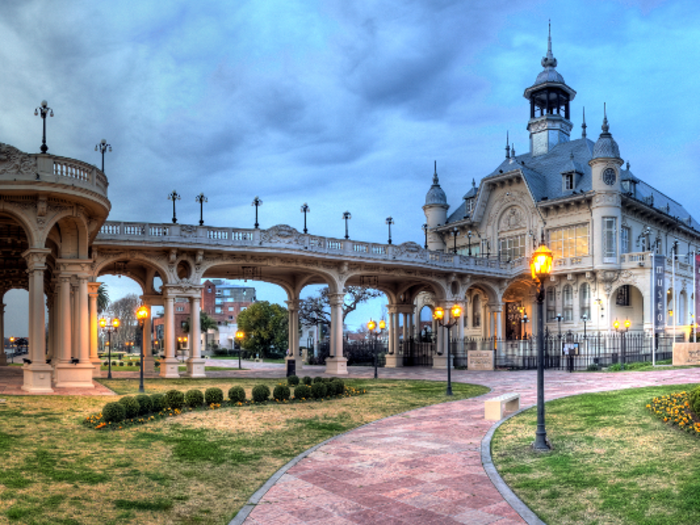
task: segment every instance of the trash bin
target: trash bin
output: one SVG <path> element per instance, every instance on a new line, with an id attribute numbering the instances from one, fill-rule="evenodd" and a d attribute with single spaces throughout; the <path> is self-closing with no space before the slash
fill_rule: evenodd
<path id="1" fill-rule="evenodd" d="M 286 361 L 287 363 L 287 372 L 286 376 L 288 377 L 294 375 L 296 375 L 296 363 L 294 359 L 290 359 Z"/>

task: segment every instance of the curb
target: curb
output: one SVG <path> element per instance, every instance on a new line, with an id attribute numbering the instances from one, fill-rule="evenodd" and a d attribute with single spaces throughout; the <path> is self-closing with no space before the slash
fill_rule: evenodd
<path id="1" fill-rule="evenodd" d="M 294 458 L 282 467 L 265 482 L 262 487 L 255 492 L 249 499 L 247 503 L 242 507 L 228 525 L 242 525 L 264 496 L 277 482 L 287 471 L 316 450 L 332 441 L 364 427 L 392 418 L 404 415 L 420 409 L 436 405 L 425 405 L 427 406 L 414 409 L 382 418 L 365 424 L 332 437 L 306 450 Z M 493 389 L 484 385 L 478 385 L 474 383 L 466 383 L 478 386 L 482 386 L 489 389 L 489 391 L 479 396 L 470 398 L 451 401 L 436 404 L 445 404 L 454 403 L 476 399 L 486 396 L 492 393 Z"/>

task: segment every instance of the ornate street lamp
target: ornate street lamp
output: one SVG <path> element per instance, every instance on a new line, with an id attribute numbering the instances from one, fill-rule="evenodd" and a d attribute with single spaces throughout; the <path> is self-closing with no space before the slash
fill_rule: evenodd
<path id="1" fill-rule="evenodd" d="M 386 224 L 388 225 L 388 244 L 392 244 L 391 229 L 391 225 L 394 224 L 394 221 L 392 217 L 388 217 L 386 220 Z"/>
<path id="2" fill-rule="evenodd" d="M 457 324 L 462 314 L 462 308 L 456 304 L 450 309 L 451 318 L 450 322 L 444 324 L 444 316 L 445 312 L 442 307 L 436 307 L 433 313 L 433 317 L 437 320 L 439 324 L 447 329 L 447 375 L 448 381 L 446 395 L 451 396 L 453 395 L 451 381 L 451 369 L 450 338 L 450 329 Z"/>
<path id="3" fill-rule="evenodd" d="M 181 357 L 182 358 L 184 358 L 184 347 L 183 345 L 187 343 L 188 339 L 187 336 L 182 336 L 177 338 L 179 345 L 179 349 Z M 184 359 L 181 360 L 184 361 Z"/>
<path id="4" fill-rule="evenodd" d="M 9 339 L 12 350 L 12 352 L 11 363 L 14 364 L 14 358 L 16 351 L 15 342 L 16 338 L 14 337 L 10 337 Z"/>
<path id="5" fill-rule="evenodd" d="M 343 218 L 345 222 L 345 239 L 349 239 L 348 230 L 348 220 L 351 219 L 351 215 L 349 211 L 345 211 L 343 214 Z"/>
<path id="6" fill-rule="evenodd" d="M 624 329 L 620 328 L 620 322 L 616 319 L 612 326 L 616 332 L 621 334 L 621 370 L 625 370 L 626 352 L 626 333 L 628 332 L 631 322 L 627 319 L 624 323 Z"/>
<path id="7" fill-rule="evenodd" d="M 378 368 L 377 345 L 377 341 L 378 337 L 382 332 L 386 325 L 384 320 L 381 320 L 379 324 L 379 330 L 376 334 L 374 331 L 377 327 L 377 323 L 371 319 L 370 320 L 367 325 L 368 329 L 370 333 L 370 339 L 374 339 L 373 343 L 374 371 L 374 378 L 377 379 L 378 377 Z"/>
<path id="8" fill-rule="evenodd" d="M 174 224 L 177 223 L 176 214 L 176 200 L 180 200 L 181 196 L 175 190 L 168 195 L 168 200 L 171 200 L 173 203 L 173 216 L 172 221 Z"/>
<path id="9" fill-rule="evenodd" d="M 201 193 L 195 197 L 196 202 L 200 204 L 200 219 L 199 224 L 200 226 L 204 225 L 203 216 L 203 204 L 204 202 L 208 202 L 208 198 L 202 193 Z"/>
<path id="10" fill-rule="evenodd" d="M 106 139 L 102 139 L 95 147 L 95 151 L 100 151 L 102 160 L 101 169 L 104 174 L 104 166 L 105 152 L 107 151 L 111 152 L 113 150 L 112 149 L 111 145 L 107 143 Z"/>
<path id="11" fill-rule="evenodd" d="M 239 370 L 242 370 L 241 363 L 241 342 L 243 338 L 244 340 L 245 334 L 243 331 L 239 330 L 235 333 L 236 346 L 238 351 L 239 365 Z"/>
<path id="12" fill-rule="evenodd" d="M 53 110 L 48 107 L 46 99 L 40 103 L 39 107 L 35 108 L 35 116 L 41 116 L 43 124 L 43 134 L 42 139 L 41 152 L 45 154 L 49 149 L 46 143 L 46 119 L 47 113 L 50 117 L 54 116 Z"/>
<path id="13" fill-rule="evenodd" d="M 587 338 L 586 329 L 586 324 L 588 320 L 588 318 L 586 314 L 585 314 L 581 316 L 581 320 L 584 324 L 584 342 Z"/>
<path id="14" fill-rule="evenodd" d="M 149 313 L 149 309 L 145 305 L 141 305 L 137 310 L 136 315 L 138 322 L 139 327 L 143 333 L 143 328 L 145 323 L 148 318 Z M 140 355 L 140 370 L 139 393 L 145 393 L 144 384 L 144 340 L 142 336 L 142 341 Z"/>
<path id="15" fill-rule="evenodd" d="M 308 233 L 307 226 L 307 213 L 311 212 L 310 211 L 310 207 L 307 203 L 303 203 L 301 207 L 301 211 L 304 215 L 304 226 L 303 233 L 306 234 Z"/>
<path id="16" fill-rule="evenodd" d="M 521 319 L 521 321 L 523 328 L 522 333 L 523 331 L 524 337 L 526 340 L 527 338 L 527 325 L 529 321 L 529 319 L 526 313 L 525 313 Z"/>
<path id="17" fill-rule="evenodd" d="M 109 327 L 107 321 L 104 317 L 99 320 L 99 325 L 103 332 L 108 334 L 108 344 L 107 342 L 109 348 L 108 353 L 108 379 L 112 379 L 111 362 L 111 351 L 112 347 L 111 342 L 111 334 L 117 332 L 120 325 L 120 320 L 117 318 L 113 318 Z"/>
<path id="18" fill-rule="evenodd" d="M 425 238 L 424 245 L 424 249 L 428 249 L 428 225 L 423 223 L 422 228 Z"/>
<path id="19" fill-rule="evenodd" d="M 263 201 L 257 196 L 256 196 L 253 201 L 251 205 L 255 207 L 255 221 L 254 228 L 257 229 L 259 228 L 258 217 L 258 209 L 261 205 L 262 207 Z"/>
<path id="20" fill-rule="evenodd" d="M 468 241 L 468 256 L 472 256 L 471 246 L 471 242 L 472 232 L 470 229 L 467 233 Z"/>
<path id="21" fill-rule="evenodd" d="M 547 248 L 543 238 L 540 246 L 534 251 L 530 264 L 532 279 L 538 284 L 537 299 L 538 314 L 537 319 L 538 328 L 537 343 L 537 429 L 533 449 L 538 450 L 551 450 L 547 440 L 545 425 L 544 402 L 544 305 L 545 292 L 544 283 L 552 271 L 553 253 Z"/>
<path id="22" fill-rule="evenodd" d="M 458 230 L 459 231 L 457 227 L 453 227 L 451 234 L 452 233 L 454 243 L 453 248 L 453 253 L 456 254 L 457 252 L 457 247 L 456 242 L 458 234 Z"/>

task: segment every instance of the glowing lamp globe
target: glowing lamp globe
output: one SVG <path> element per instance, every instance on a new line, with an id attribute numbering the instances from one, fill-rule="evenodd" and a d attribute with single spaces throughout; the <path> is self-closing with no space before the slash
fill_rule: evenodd
<path id="1" fill-rule="evenodd" d="M 386 324 L 384 320 L 380 320 L 379 327 L 382 331 L 383 330 L 386 328 Z"/>
<path id="2" fill-rule="evenodd" d="M 444 309 L 441 307 L 436 307 L 433 313 L 433 318 L 437 320 L 441 320 L 444 319 Z"/>
<path id="3" fill-rule="evenodd" d="M 543 244 L 541 244 L 534 252 L 530 263 L 532 278 L 542 283 L 544 279 L 551 274 L 552 268 L 553 256 L 552 251 Z"/>
<path id="4" fill-rule="evenodd" d="M 101 318 L 99 321 L 99 325 L 101 328 L 105 328 L 106 326 L 106 320 L 105 318 Z"/>
<path id="5" fill-rule="evenodd" d="M 452 306 L 451 310 L 451 314 L 452 318 L 457 318 L 461 317 L 462 313 L 462 308 L 458 305 L 456 304 Z"/>
<path id="6" fill-rule="evenodd" d="M 367 327 L 370 332 L 375 330 L 376 326 L 376 322 L 375 322 L 372 320 L 371 320 L 367 323 Z"/>
<path id="7" fill-rule="evenodd" d="M 112 325 L 115 329 L 119 327 L 120 325 L 120 321 L 118 318 L 114 318 L 112 321 Z"/>

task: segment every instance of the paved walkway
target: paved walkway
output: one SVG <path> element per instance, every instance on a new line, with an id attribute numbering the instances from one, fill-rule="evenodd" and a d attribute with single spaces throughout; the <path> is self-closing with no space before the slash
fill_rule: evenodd
<path id="1" fill-rule="evenodd" d="M 286 472 L 264 496 L 245 521 L 245 525 L 332 525 L 485 524 L 508 525 L 526 523 L 504 499 L 486 475 L 480 459 L 480 443 L 494 422 L 484 420 L 484 400 L 506 392 L 520 392 L 522 407 L 536 403 L 536 372 L 469 372 L 455 371 L 454 381 L 482 384 L 493 388 L 492 392 L 480 398 L 430 406 L 379 421 L 348 433 L 319 448 Z M 546 400 L 573 394 L 637 387 L 700 382 L 700 368 L 634 373 L 569 373 L 554 371 L 545 373 Z M 407 368 L 381 371 L 383 377 L 406 378 L 445 379 L 445 372 Z M 352 374 L 367 377 L 373 372 L 367 369 L 358 371 Z"/>

